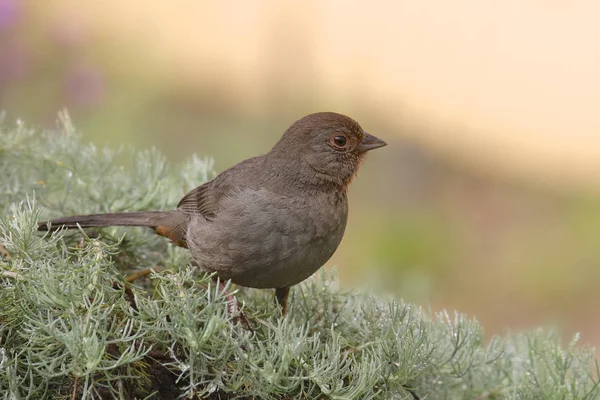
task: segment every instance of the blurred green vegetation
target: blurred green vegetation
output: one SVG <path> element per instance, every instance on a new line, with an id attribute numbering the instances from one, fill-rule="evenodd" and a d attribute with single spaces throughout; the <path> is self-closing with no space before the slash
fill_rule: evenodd
<path id="1" fill-rule="evenodd" d="M 579 345 L 579 334 L 563 347 L 554 330 L 537 329 L 523 334 L 497 335 L 485 341 L 481 325 L 473 318 L 445 311 L 434 313 L 414 304 L 339 289 L 335 275 L 322 271 L 291 289 L 288 314 L 284 318 L 271 290 L 242 288 L 227 283 L 223 291 L 210 276 L 190 265 L 190 252 L 171 245 L 149 229 L 114 227 L 83 231 L 74 229 L 39 233 L 38 222 L 64 213 L 135 209 L 162 209 L 176 205 L 182 187 L 211 179 L 212 162 L 194 157 L 177 164 L 168 163 L 159 151 L 136 151 L 132 155 L 135 161 L 130 171 L 116 166 L 114 151 L 83 144 L 66 115 L 61 115 L 61 128 L 41 134 L 22 123 L 12 127 L 0 123 L 0 187 L 4 188 L 0 202 L 0 393 L 4 399 L 205 399 L 308 399 L 331 400 L 354 399 L 559 399 L 588 400 L 600 397 L 600 377 L 593 348 Z M 442 246 L 437 228 L 420 223 L 430 218 L 431 225 L 442 219 L 425 215 L 393 221 L 417 232 L 417 241 L 403 230 L 397 236 L 409 242 L 396 252 L 393 241 L 381 242 L 391 264 L 404 260 L 407 265 L 429 261 L 428 248 Z M 445 263 L 442 257 L 430 263 Z"/>

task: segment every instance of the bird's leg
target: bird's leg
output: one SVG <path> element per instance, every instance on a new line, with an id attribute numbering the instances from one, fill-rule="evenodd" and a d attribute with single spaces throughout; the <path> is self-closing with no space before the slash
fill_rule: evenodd
<path id="1" fill-rule="evenodd" d="M 229 292 L 224 283 L 220 279 L 216 278 L 220 291 L 224 294 L 226 299 L 229 304 L 228 309 L 229 313 L 233 316 L 237 313 L 239 315 L 233 321 L 241 321 L 245 325 L 248 330 L 253 331 L 253 329 L 248 318 L 244 312 L 239 309 L 237 300 L 235 296 Z"/>
<path id="2" fill-rule="evenodd" d="M 230 314 L 233 315 L 238 311 L 237 302 L 237 300 L 233 294 L 227 289 L 225 284 L 224 283 L 224 282 L 217 278 L 215 278 L 216 283 L 218 284 L 219 290 L 219 291 L 225 295 L 226 300 L 229 304 L 228 309 Z"/>
<path id="3" fill-rule="evenodd" d="M 290 287 L 285 287 L 281 288 L 276 288 L 275 291 L 276 302 L 281 306 L 282 310 L 282 316 L 285 316 L 287 312 L 288 299 L 290 290 Z"/>

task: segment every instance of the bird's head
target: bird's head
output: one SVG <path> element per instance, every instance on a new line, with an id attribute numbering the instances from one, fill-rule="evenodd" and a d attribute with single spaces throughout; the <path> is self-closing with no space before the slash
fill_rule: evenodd
<path id="1" fill-rule="evenodd" d="M 361 161 L 368 151 L 385 146 L 386 142 L 365 132 L 357 122 L 347 116 L 331 112 L 320 112 L 303 117 L 291 125 L 271 151 L 279 157 L 284 157 L 301 163 L 296 167 L 308 166 L 319 179 L 341 186 L 345 189 L 357 172 Z M 294 168 L 294 162 L 287 163 L 289 168 Z"/>

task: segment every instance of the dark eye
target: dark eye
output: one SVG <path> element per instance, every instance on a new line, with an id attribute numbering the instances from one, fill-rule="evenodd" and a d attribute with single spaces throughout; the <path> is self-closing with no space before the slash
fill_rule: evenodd
<path id="1" fill-rule="evenodd" d="M 333 136 L 330 141 L 334 148 L 342 149 L 346 146 L 347 140 L 347 138 L 345 136 L 341 135 L 335 135 L 337 136 Z"/>

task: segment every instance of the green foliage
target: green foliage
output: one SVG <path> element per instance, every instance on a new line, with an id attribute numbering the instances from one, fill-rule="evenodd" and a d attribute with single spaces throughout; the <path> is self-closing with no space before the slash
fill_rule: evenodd
<path id="1" fill-rule="evenodd" d="M 57 215 L 109 211 L 173 208 L 181 194 L 211 177 L 211 162 L 197 158 L 171 169 L 157 151 L 136 153 L 133 171 L 126 171 L 113 163 L 117 153 L 83 144 L 64 114 L 57 131 L 38 133 L 17 124 L 16 128 L 2 128 L 0 139 L 1 195 L 0 209 L 0 317 L 0 399 L 132 398 L 299 399 L 594 399 L 600 397 L 598 365 L 591 350 L 578 348 L 575 340 L 564 350 L 555 336 L 543 331 L 494 338 L 485 344 L 479 323 L 459 314 L 432 314 L 415 306 L 361 294 L 341 293 L 332 277 L 324 273 L 293 289 L 288 317 L 282 318 L 270 292 L 237 288 L 236 296 L 252 327 L 240 322 L 239 308 L 210 277 L 192 268 L 186 250 L 174 248 L 147 230 L 114 228 L 91 231 L 60 231 L 44 235 L 36 231 L 38 220 Z M 123 278 L 130 272 L 149 267 L 157 271 L 131 285 Z"/>

